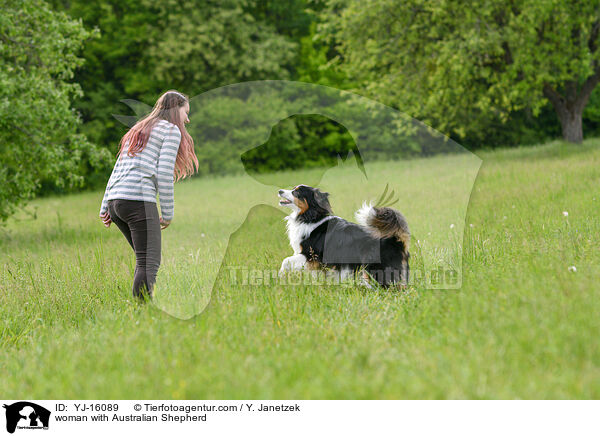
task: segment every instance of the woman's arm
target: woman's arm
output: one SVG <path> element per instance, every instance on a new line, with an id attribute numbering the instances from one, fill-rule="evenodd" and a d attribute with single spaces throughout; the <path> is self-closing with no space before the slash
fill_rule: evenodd
<path id="1" fill-rule="evenodd" d="M 105 191 L 101 205 L 100 214 L 98 215 L 102 216 L 108 212 L 107 195 L 108 197 L 109 187 L 111 186 L 111 182 L 114 176 L 115 172 L 115 171 L 119 166 L 119 161 L 118 159 L 112 171 L 106 186 Z"/>
<path id="2" fill-rule="evenodd" d="M 107 199 L 109 191 L 110 186 L 116 171 L 120 166 L 120 156 L 119 156 L 107 183 L 101 205 L 99 216 L 104 220 L 107 216 L 110 221 L 110 219 L 108 216 L 108 208 Z M 106 220 L 105 223 L 106 226 Z"/>
<path id="3" fill-rule="evenodd" d="M 101 205 L 99 216 L 103 216 L 104 214 L 108 212 L 107 195 L 108 197 L 108 186 L 105 190 L 105 191 Z"/>
<path id="4" fill-rule="evenodd" d="M 108 193 L 108 186 L 107 184 L 102 202 L 102 203 L 99 215 L 102 220 L 104 224 L 107 229 L 109 227 L 112 221 L 110 215 L 108 211 L 107 199 Z"/>
<path id="5" fill-rule="evenodd" d="M 165 137 L 160 152 L 158 160 L 157 176 L 157 180 L 162 218 L 165 221 L 171 221 L 174 215 L 174 169 L 177 155 L 181 139 L 181 133 L 179 129 L 176 125 L 172 125 Z"/>

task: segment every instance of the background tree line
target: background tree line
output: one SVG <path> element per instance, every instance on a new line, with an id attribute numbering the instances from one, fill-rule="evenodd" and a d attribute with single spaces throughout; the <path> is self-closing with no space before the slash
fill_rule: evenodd
<path id="1" fill-rule="evenodd" d="M 385 103 L 426 123 L 471 149 L 532 144 L 561 136 L 575 142 L 600 131 L 600 97 L 595 86 L 600 79 L 598 44 L 600 11 L 599 2 L 555 1 L 466 0 L 431 2 L 423 0 L 210 0 L 188 2 L 176 0 L 0 0 L 0 125 L 2 165 L 0 172 L 0 219 L 5 219 L 19 203 L 33 196 L 104 186 L 112 167 L 119 139 L 127 129 L 112 114 L 132 115 L 132 110 L 119 101 L 131 98 L 151 105 L 162 91 L 174 88 L 192 96 L 223 85 L 251 80 L 282 79 L 310 82 L 352 91 Z M 260 172 L 324 163 L 351 149 L 354 142 L 342 126 L 321 116 L 290 117 L 278 125 L 262 155 L 246 155 L 247 163 Z M 227 154 L 196 144 L 203 174 L 228 172 Z M 203 111 L 204 117 L 221 116 L 229 103 L 224 101 L 221 108 Z M 304 154 L 304 159 L 288 159 L 291 151 Z"/>

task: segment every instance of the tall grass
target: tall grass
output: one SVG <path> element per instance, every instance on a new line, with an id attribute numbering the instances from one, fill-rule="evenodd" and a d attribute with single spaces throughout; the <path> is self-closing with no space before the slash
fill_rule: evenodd
<path id="1" fill-rule="evenodd" d="M 579 147 L 558 142 L 536 147 L 486 152 L 464 218 L 454 199 L 462 192 L 461 165 L 470 165 L 455 157 L 453 174 L 439 174 L 450 162 L 441 158 L 400 163 L 371 163 L 368 182 L 356 184 L 355 167 L 343 167 L 327 172 L 320 183 L 330 194 L 335 214 L 349 219 L 363 200 L 376 197 L 387 182 L 395 189 L 413 234 L 413 266 L 439 259 L 463 264 L 461 290 L 430 290 L 417 284 L 402 292 L 305 283 L 291 287 L 265 278 L 265 271 L 277 270 L 282 259 L 292 253 L 284 234 L 283 211 L 275 207 L 275 185 L 291 186 L 315 176 L 310 170 L 276 174 L 272 187 L 243 177 L 206 178 L 176 184 L 176 214 L 172 225 L 162 233 L 163 253 L 155 304 L 135 304 L 130 295 L 135 259 L 132 250 L 116 227 L 106 230 L 97 216 L 102 192 L 35 200 L 27 210 L 35 210 L 36 219 L 22 211 L 0 233 L 0 372 L 0 397 L 14 398 L 599 398 L 600 389 L 600 351 L 596 337 L 600 327 L 600 256 L 598 248 L 600 229 L 600 141 L 590 140 Z M 241 284 L 233 272 L 255 274 L 252 284 Z M 215 282 L 208 293 L 197 282 Z M 438 191 L 427 189 L 437 179 Z"/>

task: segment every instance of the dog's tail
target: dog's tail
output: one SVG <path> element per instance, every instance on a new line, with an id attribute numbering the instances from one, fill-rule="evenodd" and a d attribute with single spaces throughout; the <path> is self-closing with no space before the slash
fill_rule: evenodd
<path id="1" fill-rule="evenodd" d="M 371 204 L 362 203 L 364 204 L 355 214 L 358 224 L 368 229 L 372 235 L 380 239 L 393 237 L 403 244 L 404 252 L 408 254 L 410 241 L 410 234 L 407 222 L 403 215 L 396 210 L 388 207 L 376 207 Z"/>

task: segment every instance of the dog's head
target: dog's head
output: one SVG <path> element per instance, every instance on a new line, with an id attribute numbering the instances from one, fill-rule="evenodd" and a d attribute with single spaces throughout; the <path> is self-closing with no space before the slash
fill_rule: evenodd
<path id="1" fill-rule="evenodd" d="M 278 193 L 280 199 L 278 205 L 291 208 L 296 214 L 298 218 L 302 217 L 303 221 L 309 222 L 316 221 L 328 215 L 333 214 L 328 198 L 329 194 L 318 189 L 304 185 L 299 185 L 291 190 L 280 189 Z"/>

